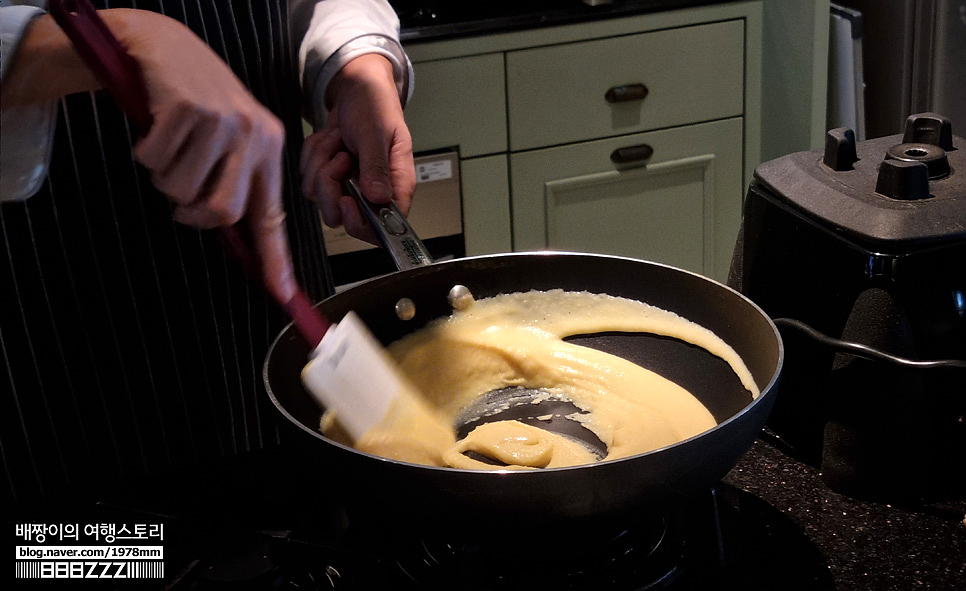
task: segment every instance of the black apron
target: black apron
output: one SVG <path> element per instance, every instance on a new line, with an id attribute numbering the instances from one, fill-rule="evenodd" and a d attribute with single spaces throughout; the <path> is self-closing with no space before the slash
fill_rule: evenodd
<path id="1" fill-rule="evenodd" d="M 279 444 L 275 412 L 262 389 L 261 367 L 269 343 L 288 320 L 223 251 L 216 232 L 195 230 L 172 222 L 169 202 L 152 186 L 148 172 L 132 160 L 132 129 L 106 93 L 73 95 L 62 100 L 49 178 L 39 193 L 22 203 L 4 203 L 0 209 L 0 348 L 0 458 L 3 466 L 1 490 L 13 500 L 102 494 L 126 481 L 191 468 Z M 287 2 L 276 0 L 158 0 L 102 3 L 112 8 L 128 6 L 160 12 L 185 23 L 221 55 L 255 96 L 283 120 L 288 138 L 284 159 L 284 194 L 288 230 L 298 280 L 315 301 L 332 292 L 317 209 L 299 195 L 298 158 L 302 142 L 297 57 L 299 40 L 291 38 Z"/>

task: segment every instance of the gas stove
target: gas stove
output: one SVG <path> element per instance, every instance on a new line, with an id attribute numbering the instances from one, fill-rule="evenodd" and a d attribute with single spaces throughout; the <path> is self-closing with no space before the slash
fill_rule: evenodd
<path id="1" fill-rule="evenodd" d="M 323 469 L 305 464 L 305 457 L 283 447 L 232 458 L 217 468 L 152 484 L 149 494 L 126 489 L 95 502 L 60 503 L 55 508 L 25 507 L 10 517 L 11 524 L 64 522 L 86 524 L 150 524 L 163 528 L 163 577 L 119 580 L 104 588 L 176 590 L 235 589 L 433 590 L 578 589 L 646 590 L 743 589 L 751 590 L 950 589 L 966 587 L 966 499 L 906 506 L 861 502 L 833 492 L 823 483 L 817 469 L 797 460 L 778 437 L 766 431 L 745 457 L 718 485 L 670 511 L 654 512 L 643 506 L 605 524 L 579 522 L 540 532 L 517 532 L 509 522 L 503 536 L 470 532 L 442 535 L 408 529 L 385 520 L 374 522 L 349 510 Z M 28 543 L 16 538 L 16 547 Z"/>
<path id="2" fill-rule="evenodd" d="M 829 575 L 819 554 L 807 546 L 807 538 L 785 526 L 780 515 L 737 488 L 724 484 L 670 514 L 653 515 L 643 510 L 618 527 L 596 528 L 591 524 L 574 525 L 537 535 L 516 535 L 510 522 L 505 537 L 475 536 L 438 537 L 415 534 L 389 526 L 346 519 L 336 522 L 304 522 L 291 531 L 208 532 L 212 537 L 201 545 L 212 548 L 224 547 L 226 538 L 233 553 L 218 551 L 184 555 L 184 565 L 167 589 L 206 589 L 231 583 L 249 588 L 278 589 L 462 589 L 478 591 L 520 589 L 613 589 L 618 590 L 740 588 L 753 590 L 776 589 L 832 589 Z M 798 546 L 804 551 L 786 552 Z"/>

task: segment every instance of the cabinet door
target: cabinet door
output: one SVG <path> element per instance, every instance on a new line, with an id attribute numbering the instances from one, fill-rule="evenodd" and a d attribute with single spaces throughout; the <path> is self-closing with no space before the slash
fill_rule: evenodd
<path id="1" fill-rule="evenodd" d="M 467 255 L 473 255 L 510 252 L 512 243 L 511 232 L 507 158 L 505 153 L 493 156 L 468 159 L 461 161 L 462 198 L 465 248 Z"/>
<path id="2" fill-rule="evenodd" d="M 415 88 L 413 95 L 405 110 L 405 117 L 413 139 L 414 151 L 419 152 L 459 146 L 460 155 L 464 158 L 507 151 L 506 126 L 506 110 L 503 53 L 493 54 L 435 61 L 414 64 Z"/>
<path id="3" fill-rule="evenodd" d="M 514 248 L 518 250 L 549 249 L 613 254 L 656 261 L 691 270 L 723 281 L 726 277 L 740 221 L 743 191 L 741 171 L 742 153 L 742 119 L 735 118 L 685 127 L 511 155 Z M 647 144 L 654 152 L 645 166 L 623 168 L 611 162 L 610 155 L 617 149 Z"/>

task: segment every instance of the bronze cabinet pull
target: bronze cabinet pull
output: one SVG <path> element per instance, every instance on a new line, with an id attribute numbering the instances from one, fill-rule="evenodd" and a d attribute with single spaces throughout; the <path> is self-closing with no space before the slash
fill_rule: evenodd
<path id="1" fill-rule="evenodd" d="M 650 145 L 646 144 L 635 145 L 616 149 L 610 155 L 611 161 L 616 164 L 624 164 L 642 162 L 649 160 L 652 156 L 654 151 Z"/>
<path id="2" fill-rule="evenodd" d="M 639 83 L 625 85 L 615 86 L 607 90 L 604 98 L 609 103 L 615 103 L 637 101 L 642 100 L 648 95 L 648 89 L 644 84 Z"/>

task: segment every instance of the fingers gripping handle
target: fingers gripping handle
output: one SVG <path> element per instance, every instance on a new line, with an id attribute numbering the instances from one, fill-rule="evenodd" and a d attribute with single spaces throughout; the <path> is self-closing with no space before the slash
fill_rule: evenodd
<path id="1" fill-rule="evenodd" d="M 295 327 L 312 349 L 316 348 L 332 323 L 316 309 L 302 290 L 297 288 L 290 300 L 286 301 L 276 298 L 279 305 L 292 320 Z M 243 266 L 250 277 L 257 280 L 261 275 L 261 266 L 258 258 L 252 249 L 242 230 L 236 226 L 229 226 L 221 228 L 221 237 L 226 248 Z"/>
<path id="2" fill-rule="evenodd" d="M 356 201 L 360 209 L 373 229 L 382 246 L 390 255 L 399 271 L 430 264 L 433 260 L 428 250 L 416 234 L 406 219 L 392 202 L 385 204 L 377 204 L 370 201 L 362 194 L 357 178 L 352 178 L 345 182 L 346 189 Z"/>

